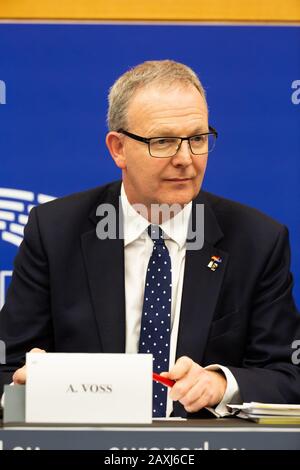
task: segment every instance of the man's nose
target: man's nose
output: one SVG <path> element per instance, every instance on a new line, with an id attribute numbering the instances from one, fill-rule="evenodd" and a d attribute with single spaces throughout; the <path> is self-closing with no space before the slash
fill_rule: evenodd
<path id="1" fill-rule="evenodd" d="M 172 157 L 172 162 L 174 166 L 187 166 L 191 164 L 192 162 L 192 155 L 188 141 L 189 140 L 185 140 L 183 141 L 182 141 L 181 145 L 175 156 Z"/>

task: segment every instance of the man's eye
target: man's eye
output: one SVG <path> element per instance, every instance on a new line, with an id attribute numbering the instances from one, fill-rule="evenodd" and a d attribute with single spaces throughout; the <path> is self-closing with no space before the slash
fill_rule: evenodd
<path id="1" fill-rule="evenodd" d="M 200 143 L 206 141 L 207 136 L 205 135 L 195 135 L 197 136 L 193 136 L 190 140 L 192 141 L 190 142 L 196 143 Z"/>
<path id="2" fill-rule="evenodd" d="M 174 144 L 175 141 L 176 143 L 176 139 L 170 138 L 160 138 L 162 139 L 158 139 L 151 141 L 152 145 L 158 146 L 162 146 L 161 147 L 170 145 Z"/>

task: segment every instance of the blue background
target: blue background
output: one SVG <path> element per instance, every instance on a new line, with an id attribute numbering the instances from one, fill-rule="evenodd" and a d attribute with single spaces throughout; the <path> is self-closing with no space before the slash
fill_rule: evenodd
<path id="1" fill-rule="evenodd" d="M 300 305 L 300 248 L 299 243 L 300 207 L 300 106 L 292 103 L 292 82 L 300 78 L 300 27 L 246 26 L 61 24 L 0 24 L 0 79 L 5 81 L 7 89 L 6 104 L 0 106 L 0 187 L 20 189 L 60 196 L 90 188 L 120 177 L 120 172 L 114 165 L 105 146 L 107 93 L 114 80 L 129 67 L 145 60 L 171 58 L 188 64 L 198 73 L 207 92 L 210 111 L 210 122 L 219 132 L 217 147 L 211 155 L 204 184 L 205 189 L 260 209 L 289 227 L 292 247 L 292 270 L 295 276 L 295 297 Z M 0 240 L 0 270 L 10 269 L 17 247 Z"/>

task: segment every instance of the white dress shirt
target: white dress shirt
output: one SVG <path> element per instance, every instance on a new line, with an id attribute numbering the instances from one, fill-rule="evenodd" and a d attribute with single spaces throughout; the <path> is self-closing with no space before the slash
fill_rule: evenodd
<path id="1" fill-rule="evenodd" d="M 126 326 L 126 353 L 137 353 L 138 349 L 145 283 L 147 266 L 153 250 L 153 243 L 147 233 L 149 222 L 130 205 L 122 183 L 121 192 L 121 201 L 123 214 L 124 228 L 125 292 Z M 186 253 L 186 242 L 188 227 L 192 206 L 192 201 L 174 217 L 159 225 L 167 237 L 165 243 L 169 251 L 172 267 L 172 291 L 171 314 L 171 335 L 170 348 L 169 369 L 174 365 L 175 361 L 180 313 Z M 226 404 L 239 401 L 239 389 L 235 378 L 229 369 L 219 364 L 213 364 L 205 368 L 209 370 L 222 370 L 227 380 L 227 387 L 222 400 L 216 408 L 207 408 L 217 416 L 224 416 L 229 414 Z M 173 401 L 168 397 L 167 404 L 167 417 L 173 410 Z"/>
<path id="2" fill-rule="evenodd" d="M 126 353 L 137 353 L 138 349 L 145 283 L 147 266 L 153 250 L 153 242 L 148 235 L 147 230 L 149 223 L 145 218 L 138 214 L 128 201 L 123 184 L 121 190 L 121 200 L 124 224 L 124 250 L 125 272 L 125 300 L 126 322 Z M 160 226 L 167 237 L 165 243 L 170 254 L 172 271 L 171 331 L 169 369 L 174 365 L 175 361 L 180 313 L 185 263 L 186 243 L 189 219 L 191 212 L 192 204 L 191 202 L 173 218 L 163 222 Z M 213 364 L 205 368 L 209 370 L 222 370 L 227 380 L 227 387 L 222 400 L 216 408 L 207 408 L 216 416 L 223 416 L 231 414 L 225 404 L 240 402 L 238 383 L 229 369 L 219 364 Z M 166 416 L 170 416 L 173 409 L 173 402 L 168 395 Z"/>

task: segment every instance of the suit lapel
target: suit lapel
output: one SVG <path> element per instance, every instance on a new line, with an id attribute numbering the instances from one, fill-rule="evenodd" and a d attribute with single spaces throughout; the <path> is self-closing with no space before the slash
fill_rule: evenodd
<path id="1" fill-rule="evenodd" d="M 222 284 L 228 258 L 227 253 L 215 247 L 216 243 L 223 237 L 223 235 L 212 210 L 203 198 L 203 193 L 193 203 L 191 223 L 194 223 L 195 211 L 195 204 L 200 203 L 205 203 L 204 221 L 205 225 L 205 239 L 203 248 L 199 250 L 187 250 L 186 257 L 184 279 L 177 347 L 176 358 L 183 356 L 183 355 L 191 357 L 194 361 L 201 365 L 208 335 L 210 327 Z M 212 256 L 219 256 L 222 260 L 215 271 L 211 270 L 208 266 Z"/>
<path id="2" fill-rule="evenodd" d="M 91 296 L 101 341 L 104 353 L 125 353 L 125 298 L 124 275 L 124 250 L 123 237 L 118 235 L 118 229 L 123 226 L 117 219 L 116 228 L 116 239 L 111 239 L 98 240 L 96 233 L 96 226 L 90 231 L 82 235 L 82 246 Z M 119 205 L 120 183 L 112 187 L 105 201 L 99 201 L 99 203 L 111 204 L 115 208 L 117 216 L 119 217 Z M 96 215 L 96 208 L 90 216 L 94 223 L 100 220 Z"/>
<path id="3" fill-rule="evenodd" d="M 213 212 L 206 200 L 205 195 L 201 192 L 193 203 L 191 224 L 194 224 L 195 212 L 195 204 L 200 203 L 205 204 L 205 240 L 203 248 L 199 250 L 187 250 L 186 258 L 176 357 L 187 355 L 201 365 L 210 326 L 222 284 L 228 257 L 227 253 L 215 247 L 216 243 L 221 239 L 223 235 Z M 125 352 L 125 292 L 124 269 L 124 250 L 123 237 L 118 237 L 114 239 L 99 240 L 96 235 L 96 226 L 92 230 L 82 235 L 82 246 L 93 305 L 99 332 L 104 352 Z M 105 200 L 98 203 L 111 203 L 116 209 L 118 215 L 119 209 L 120 182 L 112 186 Z M 207 266 L 213 255 L 222 257 L 222 262 L 214 272 Z M 99 220 L 94 209 L 91 218 L 95 225 Z M 117 224 L 117 234 L 122 225 L 121 218 Z"/>

